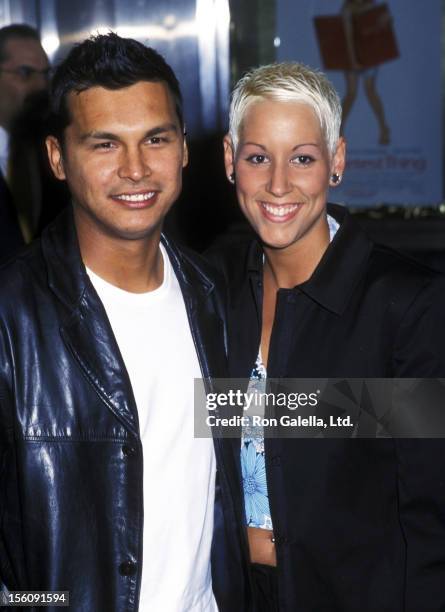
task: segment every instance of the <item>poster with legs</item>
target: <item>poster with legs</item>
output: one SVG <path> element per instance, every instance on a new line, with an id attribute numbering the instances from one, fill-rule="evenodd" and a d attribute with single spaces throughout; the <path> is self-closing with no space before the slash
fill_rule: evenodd
<path id="1" fill-rule="evenodd" d="M 319 68 L 325 72 L 336 87 L 342 99 L 343 109 L 342 132 L 348 144 L 348 163 L 344 182 L 335 190 L 335 199 L 349 205 L 372 206 L 379 204 L 410 205 L 437 205 L 443 198 L 442 173 L 443 169 L 441 42 L 442 9 L 440 0 L 431 0 L 427 3 L 409 2 L 405 0 L 390 0 L 386 3 L 375 0 L 309 0 L 291 3 L 277 0 L 277 61 L 297 60 Z"/>

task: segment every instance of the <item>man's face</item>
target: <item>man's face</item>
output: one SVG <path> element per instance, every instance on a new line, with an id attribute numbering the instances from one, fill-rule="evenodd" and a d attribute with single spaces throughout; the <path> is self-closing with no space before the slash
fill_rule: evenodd
<path id="1" fill-rule="evenodd" d="M 30 95 L 46 89 L 48 81 L 49 62 L 45 52 L 38 41 L 26 38 L 12 38 L 5 43 L 4 50 L 5 59 L 0 64 L 0 125 L 9 130 L 14 119 L 23 108 L 26 98 Z"/>
<path id="2" fill-rule="evenodd" d="M 137 240 L 160 235 L 164 217 L 180 193 L 182 182 L 182 168 L 187 164 L 187 150 L 171 94 L 163 82 L 140 82 L 118 90 L 94 87 L 79 93 L 71 92 L 67 98 L 71 121 L 64 134 L 63 153 L 59 142 L 53 136 L 46 139 L 50 162 L 57 178 L 66 179 L 73 198 L 75 219 L 80 240 L 88 235 L 89 241 L 106 237 L 128 240 Z"/>

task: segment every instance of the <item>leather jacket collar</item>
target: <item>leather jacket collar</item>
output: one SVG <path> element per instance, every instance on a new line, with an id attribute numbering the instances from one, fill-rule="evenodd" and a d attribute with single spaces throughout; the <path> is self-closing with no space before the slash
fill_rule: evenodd
<path id="1" fill-rule="evenodd" d="M 61 307 L 61 335 L 92 385 L 117 418 L 137 436 L 139 430 L 137 410 L 128 374 L 124 366 L 119 349 L 102 303 L 89 279 L 81 257 L 72 211 L 68 209 L 60 214 L 55 222 L 44 231 L 41 242 L 50 287 L 65 308 Z M 189 318 L 191 331 L 197 351 L 203 378 L 210 378 L 214 372 L 225 372 L 221 365 L 225 357 L 217 350 L 218 342 L 207 330 L 213 329 L 215 324 L 214 315 L 207 309 L 208 297 L 214 292 L 214 284 L 206 272 L 206 268 L 197 263 L 196 257 L 180 251 L 163 235 L 162 240 L 170 259 L 181 288 Z"/>
<path id="2" fill-rule="evenodd" d="M 68 208 L 60 214 L 56 221 L 43 232 L 42 239 L 42 248 L 48 271 L 48 278 L 50 287 L 62 302 L 69 307 L 74 308 L 79 304 L 89 284 L 88 276 L 81 258 L 72 209 Z M 166 249 L 182 289 L 188 292 L 193 285 L 194 291 L 198 291 L 205 295 L 209 295 L 214 289 L 214 283 L 207 275 L 203 269 L 195 265 L 185 252 L 180 252 L 169 240 L 166 236 L 162 235 L 162 242 Z"/>

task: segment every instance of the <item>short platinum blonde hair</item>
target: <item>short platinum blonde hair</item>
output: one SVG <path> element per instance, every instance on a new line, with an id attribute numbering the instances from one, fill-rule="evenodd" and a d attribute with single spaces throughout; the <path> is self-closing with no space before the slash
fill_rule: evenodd
<path id="1" fill-rule="evenodd" d="M 265 99 L 280 101 L 293 101 L 309 105 L 313 108 L 319 120 L 326 144 L 331 155 L 335 152 L 340 133 L 340 129 L 342 113 L 341 103 L 338 94 L 332 84 L 324 74 L 303 64 L 295 62 L 285 62 L 260 66 L 246 73 L 238 82 L 233 90 L 230 108 L 229 123 L 229 132 L 235 153 L 238 145 L 239 135 L 243 119 L 247 109 L 252 103 Z"/>

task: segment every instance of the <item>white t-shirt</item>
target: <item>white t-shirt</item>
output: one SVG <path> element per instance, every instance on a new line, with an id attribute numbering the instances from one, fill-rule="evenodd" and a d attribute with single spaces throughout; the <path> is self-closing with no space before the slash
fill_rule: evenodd
<path id="1" fill-rule="evenodd" d="M 126 292 L 108 283 L 89 270 L 88 274 L 104 306 L 129 375 L 137 406 L 143 451 L 144 523 L 143 564 L 139 611 L 144 612 L 215 612 L 217 608 L 212 591 L 210 565 L 210 549 L 212 540 L 215 482 L 215 460 L 212 440 L 194 438 L 194 379 L 202 376 L 180 287 L 164 247 L 160 245 L 165 268 L 163 284 L 155 290 L 141 294 Z"/>

